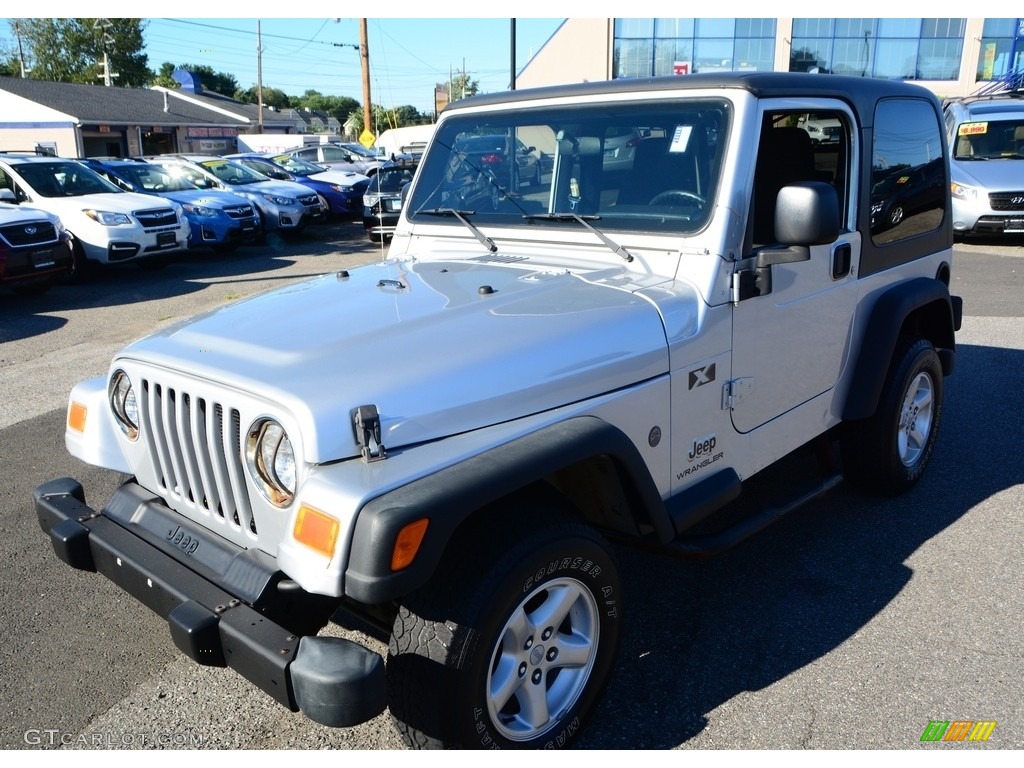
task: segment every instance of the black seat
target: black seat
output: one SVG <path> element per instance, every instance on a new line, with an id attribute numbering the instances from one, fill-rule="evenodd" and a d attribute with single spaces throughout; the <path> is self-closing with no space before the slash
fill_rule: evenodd
<path id="1" fill-rule="evenodd" d="M 684 150 L 674 152 L 669 137 L 645 138 L 635 150 L 633 168 L 623 183 L 618 196 L 618 205 L 649 205 L 659 194 L 671 190 L 681 190 L 704 196 L 707 192 L 708 175 L 705 133 L 703 127 L 697 126 L 692 129 Z"/>
<path id="2" fill-rule="evenodd" d="M 775 231 L 775 211 L 778 192 L 784 187 L 798 181 L 821 180 L 821 175 L 815 167 L 814 152 L 809 135 L 800 127 L 773 127 L 769 125 L 762 130 L 754 181 L 753 243 L 762 245 L 776 242 Z"/>

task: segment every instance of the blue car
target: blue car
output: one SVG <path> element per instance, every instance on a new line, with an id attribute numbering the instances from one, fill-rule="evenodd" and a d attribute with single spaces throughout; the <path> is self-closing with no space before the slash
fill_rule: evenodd
<path id="1" fill-rule="evenodd" d="M 240 196 L 216 190 L 201 190 L 171 168 L 140 160 L 103 159 L 90 159 L 82 162 L 118 186 L 129 191 L 160 196 L 173 200 L 183 207 L 190 225 L 189 248 L 208 246 L 220 251 L 230 251 L 249 241 L 255 240 L 261 233 L 259 213 L 249 200 Z"/>
<path id="2" fill-rule="evenodd" d="M 362 198 L 370 179 L 359 173 L 331 170 L 288 154 L 239 153 L 225 157 L 273 179 L 298 182 L 315 190 L 332 217 L 356 218 L 362 215 Z"/>

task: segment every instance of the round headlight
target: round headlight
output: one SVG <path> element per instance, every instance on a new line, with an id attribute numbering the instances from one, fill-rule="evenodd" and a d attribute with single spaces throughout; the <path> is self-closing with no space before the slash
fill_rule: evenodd
<path id="1" fill-rule="evenodd" d="M 109 401 L 116 420 L 123 433 L 132 441 L 138 438 L 139 424 L 139 415 L 137 399 L 131 382 L 124 370 L 118 370 L 113 374 L 109 387 Z"/>
<path id="2" fill-rule="evenodd" d="M 248 433 L 246 447 L 247 464 L 251 475 L 263 494 L 271 503 L 281 507 L 289 505 L 294 497 L 296 486 L 296 461 L 293 447 L 283 427 L 273 420 L 266 419 L 254 423 Z"/>

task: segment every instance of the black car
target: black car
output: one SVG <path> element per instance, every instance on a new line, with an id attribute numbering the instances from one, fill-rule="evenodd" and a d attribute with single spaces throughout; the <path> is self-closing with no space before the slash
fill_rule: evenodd
<path id="1" fill-rule="evenodd" d="M 391 239 L 400 216 L 402 207 L 402 191 L 412 180 L 418 164 L 413 162 L 407 162 L 401 165 L 381 168 L 370 180 L 363 197 L 363 222 L 367 235 L 372 241 L 387 242 Z"/>

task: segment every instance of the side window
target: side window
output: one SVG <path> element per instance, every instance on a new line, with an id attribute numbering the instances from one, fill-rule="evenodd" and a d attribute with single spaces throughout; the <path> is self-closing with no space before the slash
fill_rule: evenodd
<path id="1" fill-rule="evenodd" d="M 910 99 L 885 99 L 876 106 L 874 138 L 872 147 L 871 218 L 870 228 L 872 240 L 876 245 L 883 245 L 937 230 L 943 223 L 948 185 L 945 159 L 942 154 L 941 127 L 930 104 L 922 100 Z"/>
<path id="2" fill-rule="evenodd" d="M 332 147 L 322 147 L 323 153 L 324 161 L 339 163 L 351 161 L 350 154 L 347 152 L 338 148 Z"/>
<path id="3" fill-rule="evenodd" d="M 841 221 L 846 221 L 849 172 L 848 168 L 850 140 L 847 119 L 843 113 L 827 111 L 809 112 L 766 112 L 762 124 L 755 170 L 751 236 L 754 247 L 777 243 L 775 232 L 775 210 L 778 193 L 784 186 L 803 181 L 824 181 L 835 188 L 839 202 Z"/>

